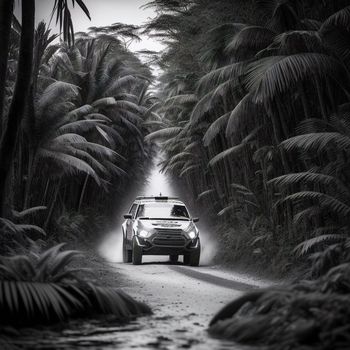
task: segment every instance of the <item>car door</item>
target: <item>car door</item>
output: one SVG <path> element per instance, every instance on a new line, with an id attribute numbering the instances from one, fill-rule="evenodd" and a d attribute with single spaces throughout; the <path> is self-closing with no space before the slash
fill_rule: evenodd
<path id="1" fill-rule="evenodd" d="M 132 240 L 133 232 L 133 224 L 134 222 L 138 204 L 133 204 L 130 209 L 128 213 L 132 215 L 132 218 L 127 220 L 126 225 L 126 235 L 128 241 Z"/>

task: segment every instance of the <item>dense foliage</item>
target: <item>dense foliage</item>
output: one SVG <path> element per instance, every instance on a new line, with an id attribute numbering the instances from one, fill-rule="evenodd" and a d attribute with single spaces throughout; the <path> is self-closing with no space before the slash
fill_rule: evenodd
<path id="1" fill-rule="evenodd" d="M 152 154 L 152 147 L 143 140 L 148 131 L 145 122 L 151 115 L 155 100 L 149 88 L 152 82 L 152 72 L 127 48 L 130 40 L 138 39 L 137 27 L 118 24 L 109 27 L 93 28 L 87 33 L 74 33 L 69 7 L 76 4 L 90 19 L 90 13 L 82 0 L 55 0 L 53 12 L 61 28 L 63 40 L 59 41 L 57 35 L 52 35 L 50 30 L 43 21 L 35 28 L 35 0 L 21 1 L 21 20 L 13 15 L 14 0 L 0 1 L 0 205 L 0 324 L 5 325 L 25 326 L 63 321 L 73 317 L 93 316 L 97 314 L 113 314 L 120 321 L 126 321 L 135 316 L 150 312 L 149 308 L 120 291 L 95 285 L 69 265 L 78 254 L 73 251 L 60 251 L 63 245 L 55 242 L 97 238 L 113 215 L 118 196 L 124 194 L 127 186 L 142 179 L 147 169 L 147 162 Z M 52 248 L 40 251 L 34 243 L 41 239 Z"/>
<path id="2" fill-rule="evenodd" d="M 159 139 L 166 155 L 162 168 L 179 178 L 210 211 L 217 221 L 222 222 L 217 232 L 230 259 L 253 259 L 260 264 L 287 269 L 294 258 L 307 256 L 314 261 L 312 275 L 322 274 L 341 261 L 348 261 L 350 196 L 349 187 L 349 125 L 350 10 L 348 1 L 331 1 L 315 2 L 310 0 L 290 1 L 210 1 L 200 0 L 168 2 L 159 0 L 149 3 L 158 9 L 158 15 L 144 30 L 162 38 L 168 47 L 159 60 L 164 73 L 161 79 L 163 125 L 154 127 L 154 131 L 147 139 Z"/>
<path id="3" fill-rule="evenodd" d="M 5 196 L 2 200 L 4 209 L 3 216 L 11 220 L 15 220 L 12 209 L 21 211 L 36 206 L 47 207 L 33 218 L 36 224 L 42 226 L 52 235 L 58 236 L 63 233 L 59 228 L 64 217 L 69 217 L 70 221 L 80 221 L 80 215 L 92 214 L 96 217 L 112 215 L 117 198 L 131 179 L 142 178 L 152 149 L 143 142 L 148 127 L 143 124 L 151 113 L 151 107 L 155 101 L 148 89 L 152 79 L 150 70 L 132 53 L 125 46 L 123 38 L 136 36 L 136 28 L 93 28 L 90 33 L 77 33 L 73 47 L 63 43 L 57 44 L 57 35 L 51 35 L 45 24 L 40 23 L 34 33 L 33 70 L 29 95 L 23 119 L 19 127 L 14 154 L 14 158 L 11 162 L 9 175 L 6 181 Z M 19 46 L 23 29 L 14 17 L 11 32 L 11 38 L 2 123 L 6 126 L 14 93 L 18 70 L 18 61 L 20 57 Z"/>
<path id="4" fill-rule="evenodd" d="M 94 285 L 84 274 L 84 269 L 70 267 L 71 263 L 78 257 L 79 252 L 70 250 L 60 251 L 63 243 L 46 250 L 40 249 L 38 245 L 32 245 L 30 253 L 4 258 L 0 260 L 0 324 L 16 326 L 30 326 L 37 323 L 45 325 L 75 317 L 94 316 L 100 314 L 113 314 L 117 320 L 123 322 L 140 315 L 150 313 L 150 309 L 144 304 L 136 301 L 121 291 L 110 288 Z"/>
<path id="5" fill-rule="evenodd" d="M 323 277 L 315 281 L 304 281 L 285 288 L 277 288 L 269 290 L 262 290 L 251 292 L 235 300 L 225 307 L 212 319 L 209 330 L 211 334 L 229 339 L 233 339 L 238 342 L 261 346 L 266 346 L 270 349 L 347 349 L 350 338 L 349 326 L 350 316 L 349 307 L 350 277 L 349 273 L 350 269 L 349 262 L 333 268 Z"/>

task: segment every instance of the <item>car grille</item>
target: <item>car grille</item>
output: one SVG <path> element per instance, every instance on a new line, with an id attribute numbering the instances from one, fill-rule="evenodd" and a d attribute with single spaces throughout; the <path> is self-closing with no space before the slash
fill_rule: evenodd
<path id="1" fill-rule="evenodd" d="M 153 239 L 153 244 L 159 246 L 173 246 L 180 247 L 184 246 L 186 242 L 184 237 L 182 234 L 182 230 L 176 229 L 155 229 L 156 233 L 156 235 Z"/>

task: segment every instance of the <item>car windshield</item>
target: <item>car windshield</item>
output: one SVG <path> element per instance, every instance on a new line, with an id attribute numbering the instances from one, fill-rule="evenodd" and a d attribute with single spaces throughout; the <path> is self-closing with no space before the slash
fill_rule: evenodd
<path id="1" fill-rule="evenodd" d="M 137 217 L 141 219 L 169 219 L 188 220 L 189 216 L 188 212 L 185 206 L 171 203 L 151 202 L 153 203 L 149 203 L 141 204 L 138 209 Z"/>

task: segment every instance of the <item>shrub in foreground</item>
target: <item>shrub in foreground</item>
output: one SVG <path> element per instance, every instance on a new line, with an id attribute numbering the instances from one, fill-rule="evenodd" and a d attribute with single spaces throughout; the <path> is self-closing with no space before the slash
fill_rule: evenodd
<path id="1" fill-rule="evenodd" d="M 71 262 L 81 254 L 79 252 L 70 250 L 60 251 L 64 244 L 59 244 L 43 252 L 1 258 L 0 265 L 0 324 L 4 325 L 25 326 L 39 324 L 50 324 L 76 317 L 90 317 L 102 314 L 111 314 L 123 323 L 137 316 L 150 313 L 150 308 L 146 305 L 135 300 L 120 290 L 98 286 L 90 282 L 85 277 L 80 277 L 83 269 L 70 267 Z"/>
<path id="2" fill-rule="evenodd" d="M 348 349 L 350 342 L 350 262 L 333 268 L 324 276 L 315 281 L 306 281 L 275 289 L 267 289 L 250 292 L 235 300 L 219 311 L 211 321 L 209 327 L 209 333 L 217 337 L 235 340 L 240 343 L 264 346 L 268 345 L 272 349 Z"/>

